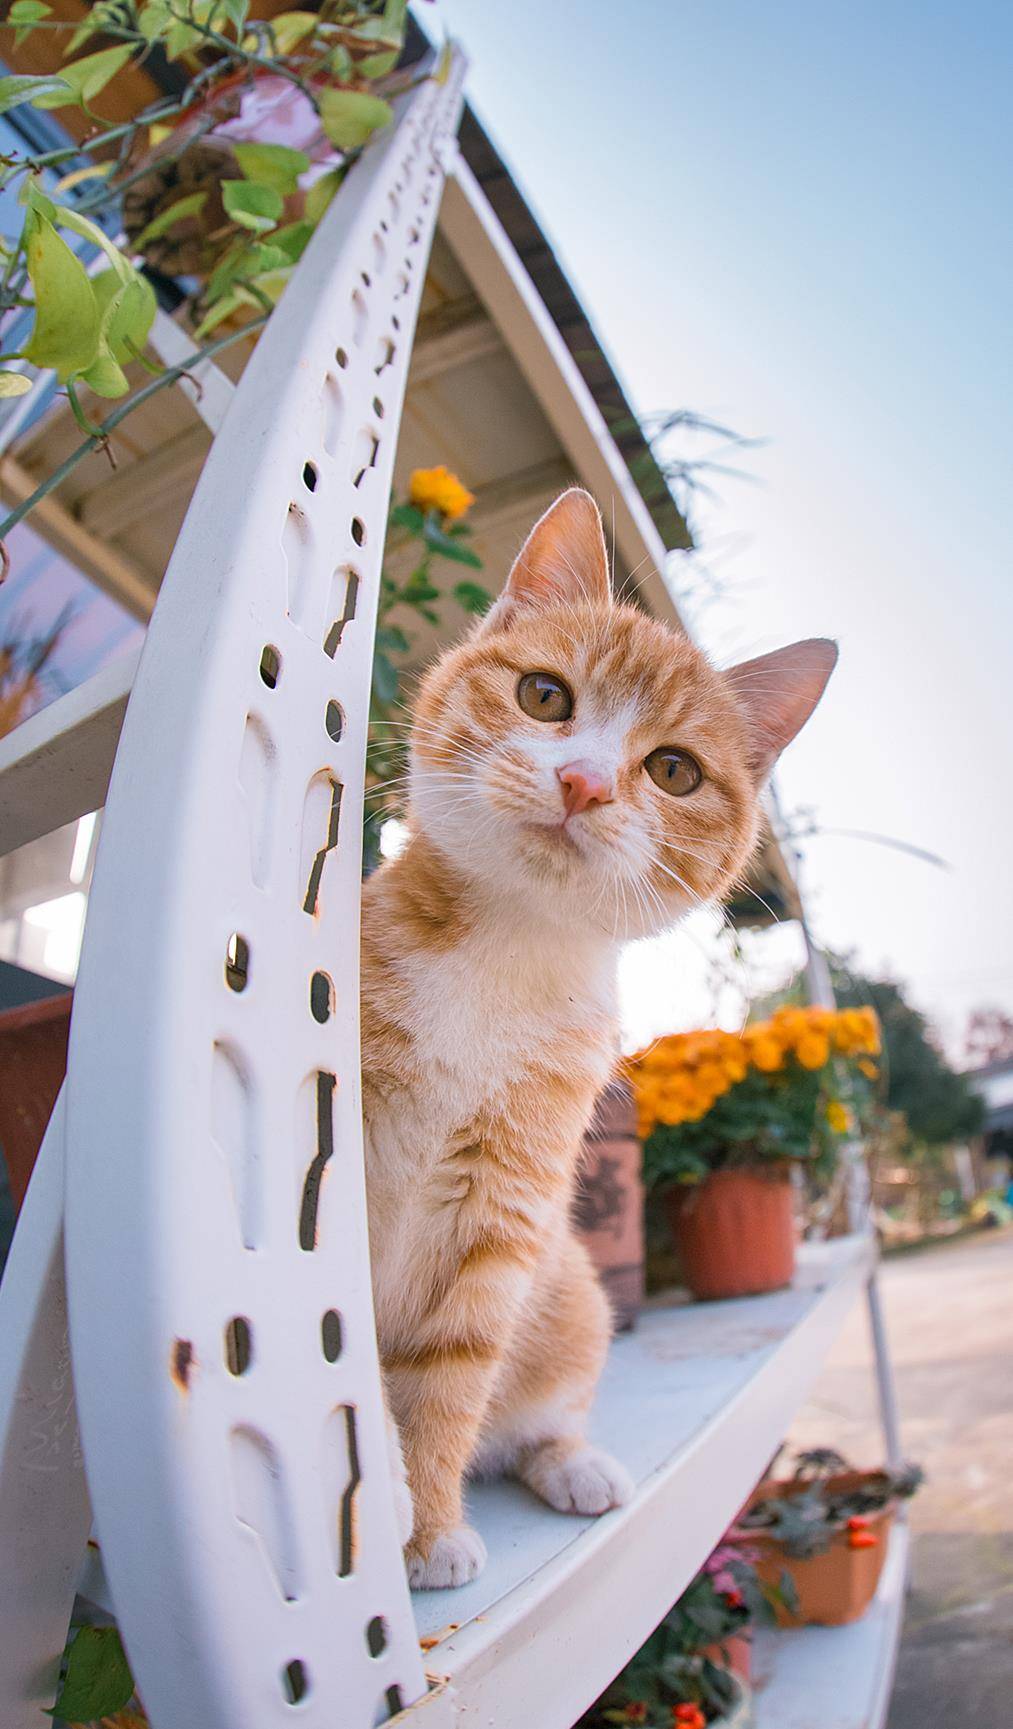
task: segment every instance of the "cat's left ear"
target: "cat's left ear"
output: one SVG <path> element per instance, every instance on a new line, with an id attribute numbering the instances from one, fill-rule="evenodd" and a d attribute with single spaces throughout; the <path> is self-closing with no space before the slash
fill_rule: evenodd
<path id="1" fill-rule="evenodd" d="M 781 752 L 801 729 L 818 704 L 838 659 L 837 644 L 827 639 L 807 639 L 756 658 L 729 669 L 723 675 L 745 719 L 749 744 L 749 767 L 758 784 L 767 778 Z"/>
<path id="2" fill-rule="evenodd" d="M 504 588 L 487 617 L 489 623 L 502 628 L 516 612 L 549 606 L 559 602 L 607 607 L 612 603 L 607 551 L 600 511 L 592 496 L 583 489 L 574 487 L 563 493 L 535 524 L 515 561 Z"/>

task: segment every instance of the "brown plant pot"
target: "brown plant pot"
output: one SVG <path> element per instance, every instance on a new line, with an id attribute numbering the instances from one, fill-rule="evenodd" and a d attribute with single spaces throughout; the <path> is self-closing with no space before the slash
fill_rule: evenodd
<path id="1" fill-rule="evenodd" d="M 787 1166 L 774 1166 L 767 1170 L 748 1168 L 714 1171 L 698 1185 L 673 1188 L 663 1198 L 688 1288 L 699 1301 L 746 1296 L 774 1290 L 789 1284 L 795 1269 L 795 1231 L 790 1173 Z"/>
<path id="2" fill-rule="evenodd" d="M 0 1145 L 5 1159 L 15 1208 L 20 1209 L 50 1115 L 66 1070 L 72 991 L 0 1012 Z"/>
<path id="3" fill-rule="evenodd" d="M 644 1300 L 644 1269 L 643 1191 L 640 1145 L 636 1135 L 636 1112 L 631 1090 L 625 1082 L 617 1081 L 606 1087 L 597 1102 L 593 1121 L 585 1136 L 583 1155 L 574 1204 L 574 1224 L 588 1249 L 613 1310 L 618 1330 L 631 1328 Z"/>
<path id="4" fill-rule="evenodd" d="M 752 1666 L 752 1641 L 746 1634 L 732 1636 L 720 1642 L 708 1646 L 701 1651 L 700 1655 L 722 1669 L 727 1670 L 748 1684 L 751 1678 Z"/>
<path id="5" fill-rule="evenodd" d="M 897 1504 L 894 1500 L 880 1510 L 864 1515 L 867 1531 L 877 1539 L 875 1546 L 851 1548 L 847 1529 L 834 1531 L 827 1551 L 801 1560 L 788 1554 L 780 1541 L 761 1529 L 742 1530 L 740 1536 L 753 1552 L 757 1573 L 763 1582 L 776 1588 L 784 1571 L 791 1575 L 800 1604 L 797 1615 L 775 1604 L 777 1620 L 784 1628 L 806 1625 L 844 1625 L 864 1615 L 876 1592 L 885 1561 Z M 768 1499 L 775 1490 L 787 1495 L 800 1492 L 808 1485 L 767 1482 L 753 1499 Z M 851 1472 L 829 1479 L 829 1485 L 834 1491 L 858 1486 L 871 1473 Z"/>

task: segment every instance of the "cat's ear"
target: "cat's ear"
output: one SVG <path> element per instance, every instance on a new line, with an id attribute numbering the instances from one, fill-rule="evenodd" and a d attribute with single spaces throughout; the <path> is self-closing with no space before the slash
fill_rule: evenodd
<path id="1" fill-rule="evenodd" d="M 838 659 L 837 645 L 828 639 L 807 639 L 742 663 L 726 671 L 724 677 L 741 710 L 747 726 L 750 769 L 757 783 L 765 780 L 781 752 L 797 734 L 816 708 Z"/>
<path id="2" fill-rule="evenodd" d="M 535 609 L 563 601 L 569 604 L 584 603 L 606 607 L 611 604 L 608 556 L 599 507 L 587 491 L 574 487 L 563 493 L 535 524 L 516 559 L 503 590 L 488 617 L 490 624 L 503 627 L 517 611 Z"/>

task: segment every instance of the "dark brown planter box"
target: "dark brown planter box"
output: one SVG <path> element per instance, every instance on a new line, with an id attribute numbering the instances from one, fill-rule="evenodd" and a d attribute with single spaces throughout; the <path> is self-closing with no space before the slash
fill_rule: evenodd
<path id="1" fill-rule="evenodd" d="M 0 1012 L 0 1143 L 6 1163 L 14 1205 L 19 1209 L 66 1069 L 72 991 Z"/>
<path id="2" fill-rule="evenodd" d="M 631 1090 L 625 1082 L 612 1082 L 599 1097 L 591 1126 L 586 1134 L 574 1207 L 574 1220 L 579 1234 L 589 1250 L 614 1313 L 617 1329 L 622 1330 L 632 1327 L 644 1298 L 644 1267 L 643 1186 L 641 1174 L 641 1150 L 636 1135 L 636 1113 Z"/>

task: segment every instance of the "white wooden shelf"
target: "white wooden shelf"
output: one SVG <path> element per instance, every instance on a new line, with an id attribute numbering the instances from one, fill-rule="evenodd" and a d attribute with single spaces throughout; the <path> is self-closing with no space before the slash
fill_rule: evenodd
<path id="1" fill-rule="evenodd" d="M 817 1627 L 764 1633 L 758 1638 L 754 1652 L 754 1729 L 882 1729 L 888 1710 L 902 1623 L 908 1573 L 910 1538 L 908 1523 L 899 1520 L 893 1528 L 888 1554 L 876 1595 L 867 1613 L 860 1620 L 843 1627 Z"/>
<path id="2" fill-rule="evenodd" d="M 631 1505 L 600 1520 L 575 1519 L 549 1511 L 517 1484 L 474 1485 L 469 1494 L 470 1517 L 487 1542 L 490 1560 L 478 1581 L 462 1590 L 415 1594 L 418 1631 L 429 1648 L 426 1662 L 436 1693 L 420 1705 L 431 1723 L 537 1722 L 538 1729 L 567 1729 L 609 1682 L 685 1588 L 731 1522 L 774 1452 L 820 1369 L 826 1350 L 872 1270 L 874 1251 L 868 1239 L 853 1237 L 803 1249 L 796 1284 L 786 1292 L 726 1303 L 650 1309 L 632 1334 L 615 1342 L 598 1395 L 591 1434 L 629 1467 L 638 1486 Z"/>

